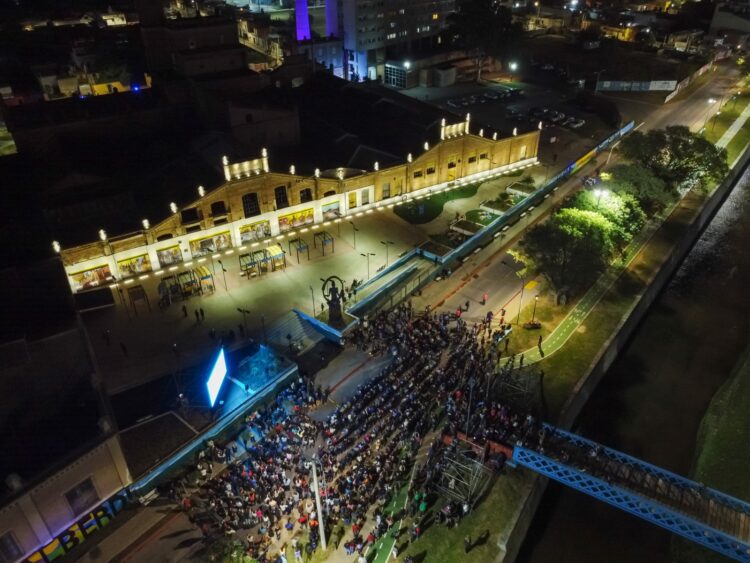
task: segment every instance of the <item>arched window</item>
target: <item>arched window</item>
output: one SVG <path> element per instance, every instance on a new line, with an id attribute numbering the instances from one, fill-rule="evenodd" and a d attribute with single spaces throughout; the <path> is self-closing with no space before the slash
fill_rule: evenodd
<path id="1" fill-rule="evenodd" d="M 243 207 L 244 215 L 247 218 L 261 214 L 260 213 L 260 207 L 257 193 L 253 192 L 246 194 L 242 196 L 242 203 Z"/>
<path id="2" fill-rule="evenodd" d="M 334 190 L 330 190 L 324 193 L 324 197 L 327 197 L 336 195 L 336 191 Z"/>
<path id="3" fill-rule="evenodd" d="M 289 206 L 288 198 L 286 188 L 285 186 L 279 186 L 274 189 L 275 200 L 276 202 L 276 208 L 281 209 L 285 208 Z"/>
<path id="4" fill-rule="evenodd" d="M 300 201 L 301 203 L 305 203 L 313 200 L 313 197 L 311 188 L 305 188 L 300 191 Z"/>

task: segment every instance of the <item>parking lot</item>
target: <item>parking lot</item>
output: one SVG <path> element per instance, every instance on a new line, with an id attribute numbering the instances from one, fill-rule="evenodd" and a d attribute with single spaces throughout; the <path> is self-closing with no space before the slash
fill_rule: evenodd
<path id="1" fill-rule="evenodd" d="M 455 115 L 458 120 L 469 113 L 477 127 L 488 126 L 506 136 L 516 129 L 520 132 L 534 129 L 541 120 L 545 128 L 544 138 L 568 138 L 592 139 L 606 136 L 611 129 L 595 115 L 580 108 L 576 102 L 577 88 L 568 85 L 566 79 L 555 76 L 552 84 L 539 84 L 534 76 L 530 76 L 535 82 L 513 82 L 509 84 L 494 81 L 491 76 L 481 83 L 462 83 L 444 87 L 418 87 L 401 91 L 405 95 L 425 101 Z M 533 75 L 548 72 L 535 68 Z M 543 146 L 541 157 L 545 156 Z"/>

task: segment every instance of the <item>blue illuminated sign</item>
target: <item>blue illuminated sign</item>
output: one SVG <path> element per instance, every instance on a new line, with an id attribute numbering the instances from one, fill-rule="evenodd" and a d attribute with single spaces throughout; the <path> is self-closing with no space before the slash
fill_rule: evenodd
<path id="1" fill-rule="evenodd" d="M 209 397 L 210 406 L 213 407 L 215 403 L 224 380 L 227 374 L 225 354 L 222 347 L 215 362 L 210 375 L 206 383 Z"/>

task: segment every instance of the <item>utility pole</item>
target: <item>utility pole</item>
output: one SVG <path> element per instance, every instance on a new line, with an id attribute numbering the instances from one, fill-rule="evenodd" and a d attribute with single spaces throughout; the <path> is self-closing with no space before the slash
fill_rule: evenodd
<path id="1" fill-rule="evenodd" d="M 313 475 L 313 479 L 316 501 L 316 505 L 318 513 L 319 525 L 321 544 L 323 551 L 327 551 L 327 545 L 325 531 L 325 525 L 318 480 L 317 475 L 317 459 L 313 458 L 312 463 Z"/>

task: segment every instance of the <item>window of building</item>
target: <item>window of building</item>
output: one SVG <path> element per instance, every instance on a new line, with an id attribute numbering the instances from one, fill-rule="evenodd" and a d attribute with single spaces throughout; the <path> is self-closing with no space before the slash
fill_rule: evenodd
<path id="1" fill-rule="evenodd" d="M 475 163 L 477 161 L 477 157 L 475 156 L 469 156 L 468 159 L 468 163 Z"/>
<path id="2" fill-rule="evenodd" d="M 211 212 L 212 216 L 222 216 L 227 214 L 226 205 L 224 201 L 218 201 L 211 204 Z"/>
<path id="3" fill-rule="evenodd" d="M 519 153 L 519 157 L 520 159 L 524 159 L 526 157 L 527 151 L 527 147 L 528 146 L 524 145 L 520 147 Z"/>
<path id="4" fill-rule="evenodd" d="M 75 516 L 78 516 L 91 508 L 99 502 L 100 498 L 95 488 L 91 478 L 88 478 L 64 494 L 69 505 Z"/>
<path id="5" fill-rule="evenodd" d="M 481 160 L 485 160 L 488 159 L 488 153 L 482 153 L 479 155 L 479 159 Z"/>
<path id="6" fill-rule="evenodd" d="M 451 169 L 456 168 L 456 162 L 454 161 L 450 161 L 447 166 L 448 169 Z"/>
<path id="7" fill-rule="evenodd" d="M 390 197 L 390 183 L 387 183 L 387 182 L 382 184 L 382 199 L 386 199 Z"/>
<path id="8" fill-rule="evenodd" d="M 23 554 L 20 549 L 17 542 L 10 531 L 0 536 L 0 563 L 11 563 L 21 558 Z"/>
<path id="9" fill-rule="evenodd" d="M 289 206 L 287 191 L 285 186 L 279 186 L 274 189 L 274 195 L 277 209 L 281 209 L 285 208 Z"/>
<path id="10" fill-rule="evenodd" d="M 439 18 L 439 14 L 437 13 L 433 13 L 432 15 L 432 19 L 434 20 L 438 20 Z"/>
<path id="11" fill-rule="evenodd" d="M 301 203 L 305 203 L 313 200 L 313 196 L 311 188 L 305 188 L 300 191 L 300 201 Z"/>
<path id="12" fill-rule="evenodd" d="M 248 193 L 242 196 L 242 200 L 243 210 L 245 218 L 253 217 L 260 214 L 261 212 L 257 193 L 251 192 L 253 193 Z"/>
<path id="13" fill-rule="evenodd" d="M 327 197 L 336 195 L 336 191 L 334 190 L 330 190 L 324 193 L 324 197 Z"/>
<path id="14" fill-rule="evenodd" d="M 370 193 L 368 188 L 361 190 L 361 203 L 362 205 L 366 205 L 370 203 L 369 196 Z"/>
<path id="15" fill-rule="evenodd" d="M 356 192 L 353 191 L 348 194 L 348 205 L 349 209 L 353 209 L 357 207 L 357 201 Z"/>
<path id="16" fill-rule="evenodd" d="M 434 163 L 431 163 L 426 166 L 425 174 L 426 173 L 427 175 L 434 174 L 435 172 L 435 167 Z"/>
<path id="17" fill-rule="evenodd" d="M 423 174 L 422 170 L 416 170 L 415 172 L 414 170 L 413 177 L 415 178 L 419 178 L 423 176 Z"/>

